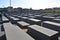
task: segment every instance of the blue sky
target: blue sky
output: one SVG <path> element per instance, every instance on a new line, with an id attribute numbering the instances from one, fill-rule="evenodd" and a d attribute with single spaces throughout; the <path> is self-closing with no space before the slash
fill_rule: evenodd
<path id="1" fill-rule="evenodd" d="M 42 9 L 55 7 L 60 7 L 60 0 L 12 0 L 12 6 L 14 7 L 18 7 L 27 8 L 38 9 Z M 8 7 L 9 5 L 9 0 L 0 0 L 0 7 Z"/>

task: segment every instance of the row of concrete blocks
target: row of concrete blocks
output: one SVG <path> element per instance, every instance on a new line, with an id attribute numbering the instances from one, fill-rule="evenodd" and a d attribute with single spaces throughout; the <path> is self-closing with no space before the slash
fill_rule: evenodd
<path id="1" fill-rule="evenodd" d="M 60 19 L 55 19 L 54 17 L 50 17 L 46 16 L 48 17 L 42 16 L 44 17 L 35 17 L 35 19 L 38 19 L 44 21 L 50 21 L 60 23 Z"/>
<path id="2" fill-rule="evenodd" d="M 60 21 L 59 20 L 54 20 L 54 17 L 43 16 L 43 17 L 40 17 L 40 16 L 35 17 L 36 19 L 42 20 L 42 21 L 52 21 L 52 22 L 57 22 L 57 23 L 60 23 Z M 11 17 L 14 20 L 13 17 L 18 17 L 16 18 L 17 21 L 20 21 L 17 18 L 20 18 L 20 16 L 13 16 L 13 17 Z M 28 17 L 27 17 L 28 18 Z M 34 17 L 33 18 L 34 18 Z"/>
<path id="3" fill-rule="evenodd" d="M 46 25 L 41 28 L 35 25 L 35 26 L 33 25 L 31 27 L 33 26 L 33 28 L 28 27 L 28 32 L 27 33 L 30 34 L 32 37 L 35 38 L 36 40 L 58 40 L 58 35 L 60 35 L 59 33 L 60 33 L 59 29 L 60 30 L 59 26 L 56 25 L 56 26 L 55 25 L 54 26 L 51 26 L 51 25 L 46 27 Z M 27 27 L 28 26 L 28 24 L 25 25 L 23 23 L 20 22 L 19 24 L 22 25 L 21 27 Z M 37 27 L 34 29 L 34 27 Z M 56 29 L 55 27 L 57 27 Z M 50 30 L 52 30 L 51 32 Z M 43 38 L 41 39 L 41 37 Z M 51 36 L 48 36 L 51 35 Z M 52 24 L 52 25 L 54 25 Z M 57 29 L 57 31 L 56 30 Z M 45 31 L 45 30 L 47 30 Z M 58 32 L 56 33 L 56 32 Z M 45 33 L 47 33 L 45 34 Z M 49 34 L 49 33 L 51 33 Z M 47 37 L 45 38 L 45 37 Z M 22 25 L 23 24 L 23 25 Z M 24 26 L 23 25 L 24 25 Z M 49 28 L 50 27 L 50 28 Z M 43 30 L 42 30 L 43 29 Z M 40 31 L 41 31 L 41 32 Z M 46 39 L 47 38 L 47 39 Z"/>
<path id="4" fill-rule="evenodd" d="M 60 32 L 58 30 L 60 30 L 60 28 L 59 28 L 59 23 L 54 23 L 53 21 L 52 23 L 49 23 L 49 21 L 44 21 L 43 24 L 42 24 L 43 28 L 42 28 L 43 30 L 42 30 L 42 33 L 41 32 L 39 32 L 41 29 L 38 31 L 38 30 L 36 30 L 37 29 L 37 26 L 34 26 L 33 28 L 28 27 L 28 32 L 27 33 L 30 34 L 33 38 L 35 38 L 36 40 L 58 40 L 58 36 Z M 56 31 L 56 32 L 59 32 L 55 34 L 54 32 Z M 48 31 L 43 31 L 47 29 Z M 49 24 L 49 26 L 47 26 L 47 24 Z M 36 29 L 34 29 L 34 27 L 36 27 Z M 49 32 L 49 30 L 53 30 Z M 45 23 L 48 22 L 47 24 Z M 21 22 L 20 24 L 22 24 Z M 50 29 L 49 27 L 51 27 Z M 55 27 L 57 27 L 56 29 Z M 43 32 L 45 32 L 44 34 Z M 51 35 L 50 37 L 49 35 Z M 53 26 L 50 26 L 53 25 Z M 48 34 L 51 33 L 51 34 Z M 57 31 L 56 30 L 57 29 Z M 54 34 L 52 35 L 52 34 Z M 47 37 L 45 38 L 45 37 Z M 53 24 L 52 23 L 53 23 Z M 46 24 L 46 25 L 45 25 Z M 38 28 L 39 29 L 39 28 Z M 46 33 L 46 34 L 45 34 Z M 42 37 L 42 38 L 41 38 Z M 47 38 L 47 39 L 46 39 Z"/>
<path id="5" fill-rule="evenodd" d="M 26 22 L 30 24 L 39 24 L 40 25 L 42 21 L 43 20 L 39 20 L 32 18 L 28 19 L 24 19 L 23 17 L 19 19 L 21 19 L 21 20 Z M 11 17 L 15 19 L 12 20 L 12 22 L 16 22 L 13 20 L 18 20 L 18 18 Z M 7 18 L 2 18 L 6 21 L 7 20 L 8 22 Z"/>
<path id="6" fill-rule="evenodd" d="M 43 39 L 46 40 L 45 37 L 47 37 L 47 40 L 58 40 L 59 31 L 55 31 L 58 32 L 58 33 L 54 34 L 51 36 L 48 35 L 48 36 L 46 36 L 46 33 L 45 36 L 43 36 L 44 33 L 42 33 L 41 32 L 39 33 L 39 31 L 37 31 L 35 29 L 28 27 L 28 29 L 29 31 L 28 31 L 28 34 L 30 34 L 32 37 L 35 38 L 36 40 L 43 40 Z M 47 29 L 56 30 L 56 29 L 58 30 L 60 30 L 60 28 L 59 29 L 57 29 L 59 26 L 57 28 L 54 27 L 58 25 L 53 25 L 52 23 L 53 27 L 50 25 L 51 28 L 49 28 L 49 26 L 46 27 L 46 25 L 42 27 L 46 27 L 45 31 Z M 25 26 L 23 21 L 18 22 L 20 26 L 21 25 L 22 28 L 27 27 L 29 24 L 28 24 L 25 22 Z M 48 32 L 48 33 L 51 33 L 51 34 L 54 33 L 54 31 L 50 31 L 50 32 Z M 41 37 L 44 37 L 41 39 Z M 34 29 L 35 31 L 33 31 Z M 42 31 L 44 31 L 43 29 Z M 36 32 L 35 34 L 34 32 Z M 39 35 L 37 35 L 38 33 Z M 39 37 L 40 35 L 41 37 Z M 47 31 L 46 32 L 47 33 Z M 55 35 L 57 35 L 55 36 Z M 48 24 L 49 24 L 49 23 Z M 37 27 L 37 26 L 36 27 Z M 53 29 L 54 28 L 54 29 Z M 33 29 L 33 30 L 32 29 Z M 49 30 L 48 30 L 49 31 Z M 41 34 L 40 33 L 41 33 Z M 36 35 L 37 35 L 37 36 Z M 41 35 L 42 35 L 42 36 Z M 38 36 L 38 37 L 37 37 Z"/>
<path id="7" fill-rule="evenodd" d="M 45 27 L 45 26 L 47 27 L 52 25 L 46 25 L 49 24 L 49 23 L 46 24 L 45 22 L 41 22 L 41 20 L 33 21 L 37 19 L 30 18 L 30 20 L 27 19 L 22 19 L 24 21 L 30 24 L 37 24 L 40 25 L 40 26 L 43 25 Z M 16 22 L 13 19 L 12 22 Z M 50 23 L 53 23 L 53 22 L 50 22 Z M 54 25 L 54 24 L 52 26 L 54 26 L 56 28 Z M 56 23 L 55 24 L 56 25 Z M 33 20 L 32 19 L 33 19 Z M 49 21 L 48 21 L 49 22 Z M 58 25 L 57 26 L 58 26 Z"/>
<path id="8" fill-rule="evenodd" d="M 44 39 L 45 40 L 45 38 L 44 37 L 46 37 L 46 36 L 43 37 L 43 35 L 44 33 L 42 33 L 41 32 L 39 33 L 39 32 L 37 32 L 35 29 L 28 27 L 29 28 L 29 31 L 28 32 L 32 37 L 34 37 L 35 39 L 40 40 L 40 39 L 43 40 Z M 54 24 L 53 27 L 51 26 L 52 25 L 51 22 L 48 21 L 48 22 L 47 21 L 43 22 L 43 27 L 45 27 L 51 29 L 51 30 L 53 29 L 56 30 L 57 29 L 57 32 L 59 32 L 59 30 L 60 29 L 59 26 L 57 28 L 54 27 L 57 26 L 56 23 L 55 24 L 53 23 Z M 58 40 L 58 38 L 52 35 L 53 36 L 52 39 L 54 39 L 54 40 Z M 37 34 L 39 34 L 42 35 L 41 37 L 38 36 Z M 35 34 L 35 36 L 33 35 L 34 34 L 34 32 L 37 32 L 37 34 Z M 47 37 L 47 40 L 51 40 L 49 39 L 50 37 L 49 38 Z M 23 24 L 23 22 L 20 22 L 20 25 L 22 23 Z M 48 33 L 55 33 L 51 31 L 51 32 Z M 49 26 L 46 26 L 47 24 L 49 24 Z M 59 33 L 56 34 L 56 36 L 58 35 Z M 42 36 L 43 38 L 41 39 Z M 50 26 L 51 28 L 49 28 Z M 35 31 L 33 31 L 34 29 Z M 25 26 L 26 26 L 26 23 Z M 33 32 L 31 33 L 31 32 Z M 24 26 L 23 26 L 24 27 Z M 59 29 L 58 28 L 59 28 Z M 33 29 L 33 30 L 32 30 Z M 47 32 L 46 32 L 47 33 Z M 41 33 L 41 34 L 40 33 Z M 36 35 L 37 35 L 37 36 Z M 48 35 L 49 36 L 49 35 Z M 38 36 L 38 37 L 37 36 Z M 54 37 L 54 38 L 53 38 Z M 55 38 L 56 38 L 56 39 Z"/>
<path id="9" fill-rule="evenodd" d="M 41 21 L 36 19 L 30 18 L 30 20 L 22 18 L 17 19 L 19 18 L 9 17 L 7 18 L 11 20 L 8 20 L 12 22 L 12 23 L 16 23 L 16 21 L 18 21 L 22 20 L 26 22 L 31 24 L 35 24 L 39 21 Z M 5 21 L 6 21 L 6 20 L 5 19 Z M 32 20 L 32 21 L 31 22 L 31 20 Z"/>
<path id="10" fill-rule="evenodd" d="M 17 21 L 21 21 L 16 18 L 14 19 L 10 18 L 10 16 L 2 16 L 2 21 L 3 23 L 7 23 L 7 22 L 11 21 L 15 22 L 15 20 Z"/>
<path id="11" fill-rule="evenodd" d="M 60 19 L 56 19 L 54 17 L 48 17 L 48 16 L 46 17 L 44 16 L 44 17 L 40 17 L 38 16 L 38 17 L 35 17 L 35 19 L 42 20 L 42 21 L 52 21 L 52 22 L 57 22 L 57 23 L 60 23 Z M 21 17 L 24 18 L 24 19 L 21 20 L 23 20 L 29 22 L 29 21 L 26 20 L 28 19 L 29 17 Z M 20 16 L 14 16 L 21 19 Z M 33 22 L 30 23 L 32 24 Z M 34 18 L 34 17 L 33 18 Z M 25 19 L 25 20 L 24 20 Z"/>

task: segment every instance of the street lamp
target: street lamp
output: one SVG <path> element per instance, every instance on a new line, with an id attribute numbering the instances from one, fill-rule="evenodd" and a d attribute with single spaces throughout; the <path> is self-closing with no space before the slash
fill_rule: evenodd
<path id="1" fill-rule="evenodd" d="M 10 1 L 10 8 L 11 6 L 11 0 Z"/>

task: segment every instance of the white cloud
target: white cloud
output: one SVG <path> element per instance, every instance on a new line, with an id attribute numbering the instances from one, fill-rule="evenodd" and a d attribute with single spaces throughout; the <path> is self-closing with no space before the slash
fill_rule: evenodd
<path id="1" fill-rule="evenodd" d="M 31 0 L 32 4 L 32 8 L 35 9 L 41 9 L 54 7 L 58 7 L 59 5 L 55 2 L 51 0 Z"/>
<path id="2" fill-rule="evenodd" d="M 27 8 L 40 9 L 48 8 L 55 7 L 59 7 L 60 5 L 60 0 L 12 0 L 12 6 L 15 7 L 20 7 Z M 2 0 L 0 3 L 1 6 L 0 7 L 2 7 L 2 5 L 6 6 L 4 7 L 9 6 L 9 0 Z"/>

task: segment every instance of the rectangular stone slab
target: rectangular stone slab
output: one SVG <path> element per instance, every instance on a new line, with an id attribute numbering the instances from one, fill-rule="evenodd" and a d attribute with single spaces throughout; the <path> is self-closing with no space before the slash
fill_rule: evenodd
<path id="1" fill-rule="evenodd" d="M 56 39 L 58 39 L 57 36 L 57 35 L 59 32 L 53 30 L 43 27 L 42 27 L 38 25 L 32 25 L 28 26 L 28 32 L 27 33 L 31 35 L 33 38 L 41 40 L 39 39 L 43 40 L 41 39 L 45 40 Z"/>
<path id="2" fill-rule="evenodd" d="M 44 21 L 42 25 L 44 27 L 54 30 L 60 32 L 60 23 L 53 22 L 49 21 Z"/>
<path id="3" fill-rule="evenodd" d="M 28 17 L 21 17 L 24 19 L 28 19 Z"/>
<path id="4" fill-rule="evenodd" d="M 10 23 L 5 23 L 3 24 L 4 26 L 6 37 L 7 40 L 34 40 L 34 39 L 22 30 L 22 29 L 15 25 L 13 25 Z"/>
<path id="5" fill-rule="evenodd" d="M 54 19 L 52 20 L 60 21 L 60 19 Z"/>
<path id="6" fill-rule="evenodd" d="M 55 17 L 43 16 L 45 18 L 55 18 Z"/>
<path id="7" fill-rule="evenodd" d="M 4 16 L 2 16 L 2 20 L 4 21 L 8 21 L 10 19 L 8 19 Z"/>
<path id="8" fill-rule="evenodd" d="M 53 25 L 60 26 L 60 24 L 55 22 L 48 21 L 44 21 L 44 23 L 47 23 Z"/>
<path id="9" fill-rule="evenodd" d="M 31 25 L 23 21 L 19 21 L 18 23 L 23 26 L 26 26 Z"/>
<path id="10" fill-rule="evenodd" d="M 14 20 L 18 20 L 20 19 L 13 17 L 9 17 L 12 18 Z"/>
<path id="11" fill-rule="evenodd" d="M 35 18 L 30 18 L 29 20 L 37 22 L 41 21 L 42 20 L 34 19 Z"/>
<path id="12" fill-rule="evenodd" d="M 33 26 L 28 26 L 31 28 L 35 30 L 44 34 L 48 36 L 51 36 L 59 32 L 49 29 L 47 29 L 47 28 L 36 25 L 31 25 Z"/>

